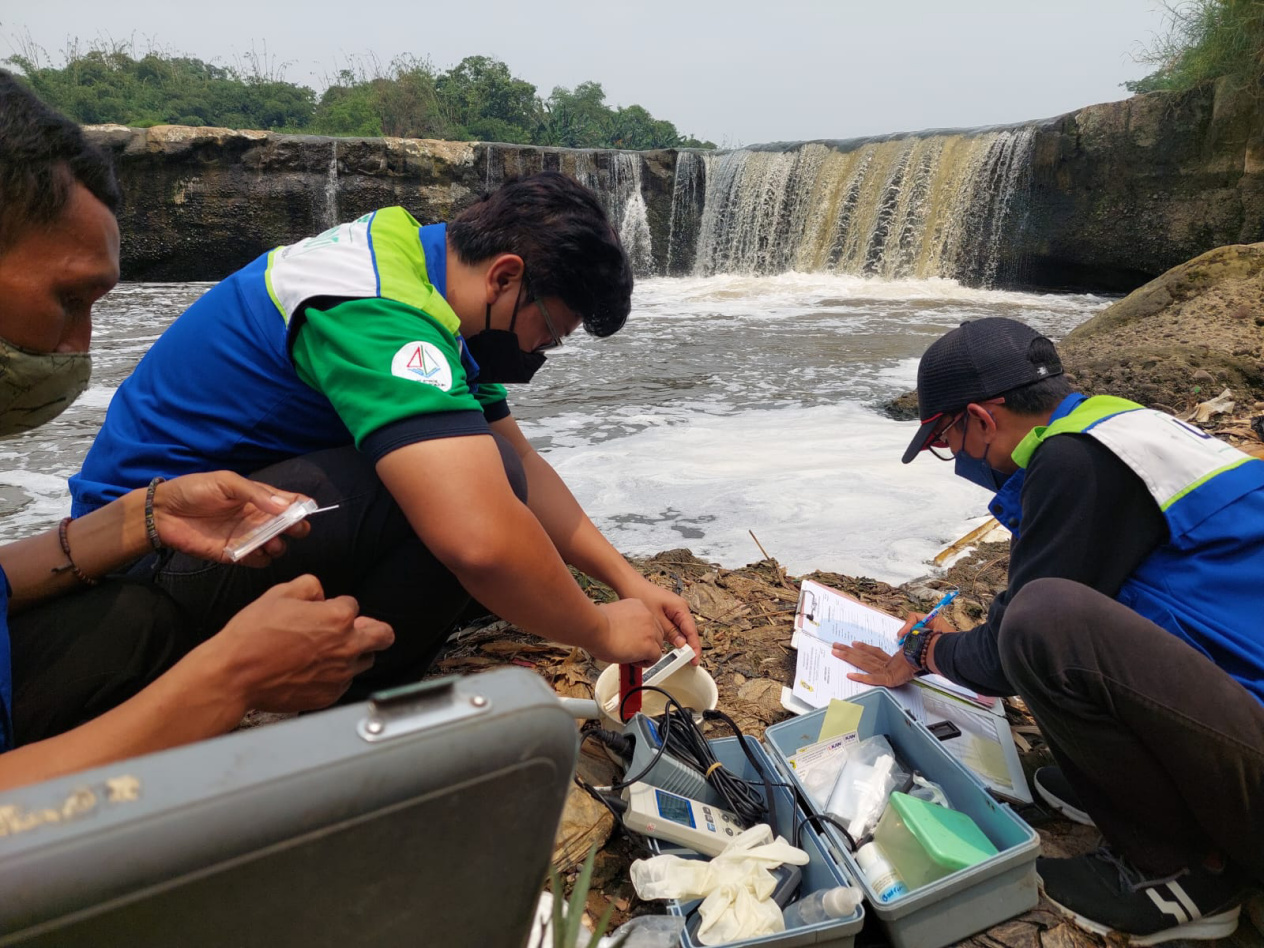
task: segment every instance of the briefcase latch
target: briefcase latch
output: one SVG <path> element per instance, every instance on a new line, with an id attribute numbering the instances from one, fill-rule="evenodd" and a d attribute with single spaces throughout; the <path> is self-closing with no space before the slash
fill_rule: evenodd
<path id="1" fill-rule="evenodd" d="M 475 680 L 453 676 L 412 684 L 372 694 L 368 702 L 368 715 L 357 724 L 357 732 L 364 741 L 378 742 L 472 718 L 490 712 L 493 702 L 477 690 Z"/>

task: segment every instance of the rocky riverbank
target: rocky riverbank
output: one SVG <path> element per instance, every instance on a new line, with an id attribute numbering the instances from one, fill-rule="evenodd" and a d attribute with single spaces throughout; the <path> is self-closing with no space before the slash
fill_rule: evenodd
<path id="1" fill-rule="evenodd" d="M 1059 346 L 1064 362 L 1083 390 L 1091 394 L 1109 393 L 1182 415 L 1228 388 L 1238 409 L 1247 409 L 1264 399 L 1264 243 L 1218 247 L 1164 273 L 1073 330 Z"/>

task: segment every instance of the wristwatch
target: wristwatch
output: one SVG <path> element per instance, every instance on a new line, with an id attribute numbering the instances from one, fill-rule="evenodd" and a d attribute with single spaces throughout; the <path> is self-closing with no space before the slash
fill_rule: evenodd
<path id="1" fill-rule="evenodd" d="M 927 665 L 927 658 L 931 642 L 942 633 L 927 629 L 923 629 L 906 635 L 902 649 L 905 660 L 914 668 L 915 675 L 919 676 L 929 673 L 930 670 Z"/>

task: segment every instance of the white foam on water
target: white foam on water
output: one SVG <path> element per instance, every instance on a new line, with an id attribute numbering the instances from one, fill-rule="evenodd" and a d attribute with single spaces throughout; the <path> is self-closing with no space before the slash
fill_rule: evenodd
<path id="1" fill-rule="evenodd" d="M 79 397 L 73 406 L 78 409 L 91 409 L 104 411 L 108 408 L 118 386 L 91 384 Z M 138 356 L 143 354 L 143 349 Z"/>
<path id="2" fill-rule="evenodd" d="M 918 356 L 935 337 L 967 318 L 1002 315 L 1023 319 L 1057 339 L 1108 302 L 1097 296 L 1067 296 L 975 289 L 946 279 L 890 280 L 837 274 L 792 272 L 776 275 L 638 279 L 628 328 L 609 339 L 576 338 L 556 354 L 532 385 L 510 389 L 514 414 L 618 550 L 643 555 L 683 546 L 730 567 L 762 558 L 749 530 L 793 575 L 822 569 L 898 582 L 924 574 L 930 557 L 978 524 L 987 500 L 985 492 L 951 475 L 951 467 L 925 455 L 907 467 L 898 461 L 916 426 L 890 421 L 864 406 L 913 388 Z M 93 385 L 65 415 L 36 432 L 0 443 L 0 486 L 10 486 L 0 536 L 12 540 L 55 525 L 70 507 L 64 478 L 77 470 L 118 384 L 162 329 L 205 290 L 205 284 L 129 284 L 120 286 L 98 306 Z"/>
<path id="3" fill-rule="evenodd" d="M 1051 297 L 1047 294 L 968 287 L 948 278 L 894 280 L 843 274 L 790 272 L 769 276 L 725 274 L 706 277 L 652 278 L 637 281 L 634 301 L 637 317 L 657 315 L 701 315 L 716 312 L 719 307 L 725 317 L 775 319 L 799 316 L 816 307 L 853 309 L 872 305 L 879 314 L 890 304 L 921 309 L 938 303 L 962 317 L 996 315 L 998 307 L 1039 310 L 1049 309 Z M 1107 299 L 1089 294 L 1055 296 L 1059 310 L 1082 309 L 1085 315 L 1100 308 Z"/>
<path id="4" fill-rule="evenodd" d="M 0 453 L 0 462 L 6 469 L 0 472 L 0 486 L 17 488 L 24 496 L 18 509 L 5 515 L 4 540 L 15 540 L 33 534 L 47 528 L 69 514 L 71 504 L 64 476 L 54 475 L 18 469 L 8 467 L 11 460 Z"/>
<path id="5" fill-rule="evenodd" d="M 930 557 L 967 532 L 986 514 L 987 492 L 952 475 L 952 467 L 924 455 L 908 466 L 899 461 L 916 426 L 894 422 L 851 403 L 797 409 L 752 411 L 728 416 L 697 414 L 686 424 L 649 427 L 629 436 L 583 446 L 559 446 L 545 453 L 589 514 L 618 549 L 637 556 L 683 546 L 728 568 L 763 558 L 750 533 L 793 575 L 820 569 L 899 583 L 927 573 Z"/>

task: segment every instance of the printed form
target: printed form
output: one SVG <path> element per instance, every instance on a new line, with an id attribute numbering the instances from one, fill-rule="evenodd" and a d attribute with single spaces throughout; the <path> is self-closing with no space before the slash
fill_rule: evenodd
<path id="1" fill-rule="evenodd" d="M 853 642 L 863 642 L 891 653 L 899 649 L 898 637 L 903 621 L 813 581 L 807 580 L 802 583 L 799 608 L 795 618 L 795 630 L 790 646 L 799 649 L 801 665 L 806 654 L 814 655 L 809 661 L 810 668 L 796 669 L 796 689 L 803 680 L 805 690 L 812 691 L 814 687 L 831 687 L 825 682 L 818 682 L 816 675 L 823 674 L 829 665 L 814 657 L 821 651 L 809 645 L 805 653 L 804 639 L 810 637 L 824 643 L 824 655 L 830 656 L 830 646 L 837 641 L 850 646 Z M 939 675 L 931 674 L 920 677 L 919 681 L 987 707 L 1000 706 L 994 699 L 981 698 L 972 691 Z M 840 676 L 846 684 L 854 687 L 848 695 L 833 694 L 829 697 L 846 698 L 872 687 L 846 680 L 845 673 L 861 670 L 831 656 L 829 661 L 844 670 Z M 795 695 L 808 700 L 796 690 Z"/>
<path id="2" fill-rule="evenodd" d="M 791 645 L 798 650 L 794 681 L 783 697 L 783 705 L 797 713 L 825 706 L 833 699 L 848 700 L 875 687 L 848 679 L 847 673 L 859 670 L 832 655 L 833 642 L 863 642 L 893 653 L 898 647 L 897 636 L 904 622 L 811 580 L 803 582 Z M 962 735 L 944 742 L 945 749 L 980 777 L 986 785 L 1007 798 L 1029 803 L 1032 799 L 1000 701 L 981 699 L 971 691 L 939 675 L 927 675 L 888 693 L 916 720 L 929 724 L 947 720 L 957 725 Z"/>

